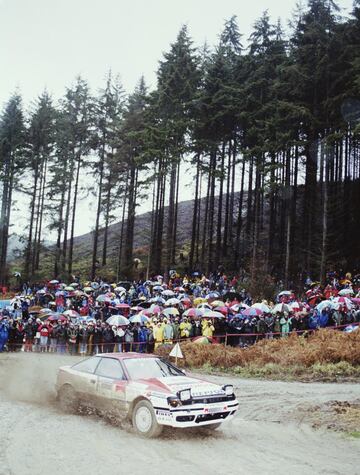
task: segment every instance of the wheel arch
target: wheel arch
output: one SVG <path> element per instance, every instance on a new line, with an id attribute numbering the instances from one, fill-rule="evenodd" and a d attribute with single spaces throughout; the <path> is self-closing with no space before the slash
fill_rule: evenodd
<path id="1" fill-rule="evenodd" d="M 150 400 L 144 396 L 141 395 L 134 399 L 130 404 L 128 411 L 127 417 L 130 419 L 132 418 L 132 415 L 135 407 L 138 402 L 143 401 L 141 400 L 147 401 L 151 404 L 152 404 Z"/>

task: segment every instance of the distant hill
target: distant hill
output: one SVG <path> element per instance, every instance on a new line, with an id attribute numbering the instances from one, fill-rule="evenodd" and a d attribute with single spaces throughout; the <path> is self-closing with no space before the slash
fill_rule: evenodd
<path id="1" fill-rule="evenodd" d="M 178 209 L 177 242 L 185 242 L 191 239 L 193 210 L 194 204 L 193 200 L 179 202 Z M 134 242 L 134 249 L 140 249 L 149 245 L 151 230 L 151 212 L 146 212 L 135 217 Z M 75 258 L 83 258 L 92 253 L 93 239 L 93 233 L 91 232 L 74 238 L 74 254 Z M 121 222 L 109 225 L 108 236 L 108 252 L 109 256 L 113 256 L 117 255 L 121 232 Z M 99 245 L 99 252 L 101 252 L 102 246 L 102 242 L 103 230 L 101 230 Z M 202 212 L 205 212 L 205 199 L 202 199 L 201 204 Z M 166 206 L 165 211 L 165 227 L 167 216 L 168 208 Z M 217 206 L 217 197 L 215 204 Z M 126 228 L 126 220 L 125 225 Z"/>

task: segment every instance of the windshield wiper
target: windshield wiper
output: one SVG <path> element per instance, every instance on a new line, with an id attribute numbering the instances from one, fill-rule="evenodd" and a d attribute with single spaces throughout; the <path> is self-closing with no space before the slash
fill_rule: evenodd
<path id="1" fill-rule="evenodd" d="M 163 368 L 161 366 L 159 362 L 157 360 L 156 362 L 160 369 L 163 375 L 164 376 L 166 377 L 167 375 Z"/>

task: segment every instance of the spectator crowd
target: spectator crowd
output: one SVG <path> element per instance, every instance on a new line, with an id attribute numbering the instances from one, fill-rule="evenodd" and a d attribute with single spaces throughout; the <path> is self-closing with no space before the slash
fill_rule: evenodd
<path id="1" fill-rule="evenodd" d="M 359 276 L 339 276 L 335 273 L 329 273 L 327 285 L 321 286 L 319 282 L 306 281 L 303 298 L 298 298 L 292 290 L 282 290 L 272 302 L 264 301 L 254 303 L 250 294 L 244 289 L 239 290 L 236 278 L 230 280 L 222 272 L 208 278 L 203 275 L 179 276 L 174 270 L 165 284 L 163 276 L 156 276 L 150 281 L 108 283 L 101 280 L 81 284 L 78 278 L 70 285 L 54 280 L 40 286 L 24 286 L 23 290 L 8 301 L 1 301 L 0 320 L 0 351 L 10 351 L 65 353 L 87 355 L 106 352 L 123 351 L 152 352 L 162 345 L 188 339 L 201 344 L 224 343 L 234 346 L 249 346 L 261 339 L 286 337 L 292 330 L 304 335 L 319 328 L 330 327 L 344 331 L 357 331 L 360 320 L 360 309 Z"/>

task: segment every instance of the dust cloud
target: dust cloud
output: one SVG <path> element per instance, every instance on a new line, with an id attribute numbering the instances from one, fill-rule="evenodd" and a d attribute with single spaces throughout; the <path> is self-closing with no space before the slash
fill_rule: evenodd
<path id="1" fill-rule="evenodd" d="M 25 402 L 35 404 L 54 404 L 56 396 L 55 389 L 57 370 L 60 366 L 73 364 L 78 359 L 67 356 L 51 355 L 36 353 L 29 353 L 25 354 L 15 353 L 10 354 L 2 354 L 0 357 L 0 392 L 4 398 L 13 401 Z"/>

